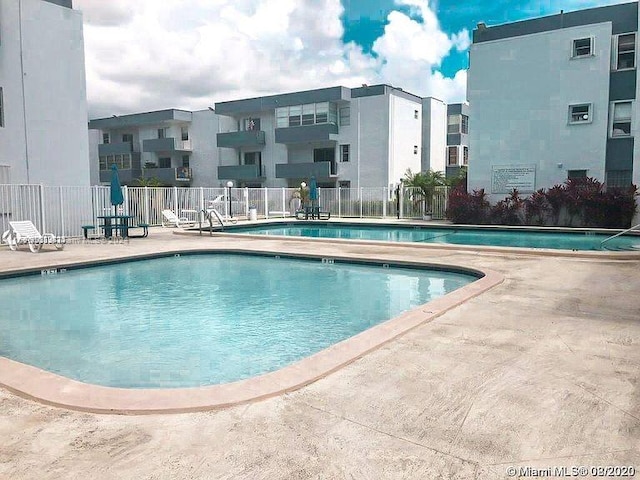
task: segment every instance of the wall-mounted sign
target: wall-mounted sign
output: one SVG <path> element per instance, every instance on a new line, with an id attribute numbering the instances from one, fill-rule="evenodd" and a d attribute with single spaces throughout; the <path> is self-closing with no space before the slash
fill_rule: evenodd
<path id="1" fill-rule="evenodd" d="M 510 193 L 513 189 L 517 189 L 519 193 L 533 193 L 535 190 L 536 165 L 507 165 L 503 166 L 492 166 L 491 187 L 491 193 L 495 194 Z"/>

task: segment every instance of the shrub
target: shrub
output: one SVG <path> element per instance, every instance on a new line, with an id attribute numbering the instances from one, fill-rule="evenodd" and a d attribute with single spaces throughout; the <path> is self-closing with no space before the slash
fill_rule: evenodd
<path id="1" fill-rule="evenodd" d="M 482 224 L 487 223 L 489 214 L 490 205 L 486 198 L 486 194 L 484 189 L 474 191 L 469 195 L 461 185 L 450 192 L 446 214 L 449 219 L 454 223 L 465 224 Z"/>
<path id="2" fill-rule="evenodd" d="M 547 199 L 544 189 L 539 189 L 524 200 L 525 218 L 525 224 L 530 225 L 545 225 L 548 215 L 551 210 L 551 206 Z"/>
<path id="3" fill-rule="evenodd" d="M 519 225 L 523 223 L 524 211 L 524 200 L 520 198 L 517 189 L 513 189 L 509 196 L 492 207 L 491 208 L 490 215 L 491 223 L 505 225 Z"/>

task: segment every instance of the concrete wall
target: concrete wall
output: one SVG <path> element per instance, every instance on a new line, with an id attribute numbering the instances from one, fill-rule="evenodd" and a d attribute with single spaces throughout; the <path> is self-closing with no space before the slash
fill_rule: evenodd
<path id="1" fill-rule="evenodd" d="M 447 105 L 442 101 L 432 97 L 429 97 L 422 100 L 422 141 L 421 164 L 420 171 L 426 172 L 430 169 L 436 171 L 445 172 L 446 157 L 447 121 Z"/>
<path id="2" fill-rule="evenodd" d="M 588 169 L 588 175 L 604 181 L 604 163 L 607 137 L 611 31 L 611 23 L 600 23 L 594 25 L 575 27 L 471 45 L 468 81 L 468 97 L 471 109 L 469 122 L 470 142 L 469 188 L 491 192 L 492 166 L 536 166 L 535 189 L 550 187 L 567 179 L 567 169 Z M 568 106 L 576 103 L 592 103 L 592 123 L 576 125 L 568 125 Z M 587 58 L 571 59 L 571 44 L 573 39 L 594 36 L 595 55 Z M 492 202 L 504 198 L 505 194 L 491 195 Z"/>
<path id="3" fill-rule="evenodd" d="M 390 120 L 389 127 L 389 146 L 390 154 L 388 164 L 388 174 L 387 183 L 392 183 L 403 177 L 408 169 L 415 173 L 420 171 L 421 165 L 422 131 L 422 106 L 421 102 L 410 100 L 396 95 L 392 93 L 389 97 L 389 116 Z M 380 182 L 376 185 L 385 185 Z"/>
<path id="4" fill-rule="evenodd" d="M 216 133 L 218 133 L 220 117 L 213 112 L 207 109 L 193 112 L 192 121 L 189 132 L 193 150 L 190 156 L 190 165 L 193 175 L 191 186 L 196 187 L 206 187 L 217 186 L 219 182 L 217 175 L 217 168 L 219 164 L 218 153 L 218 149 L 216 145 Z"/>
<path id="5" fill-rule="evenodd" d="M 2 40 L 0 60 L 0 85 L 3 89 L 5 128 L 0 128 L 0 156 L 3 162 L 10 165 L 12 183 L 40 183 L 48 185 L 89 185 L 90 177 L 83 33 L 81 12 L 39 0 L 1 0 L 0 5 L 0 17 L 2 21 Z"/>
<path id="6" fill-rule="evenodd" d="M 383 186 L 389 182 L 387 161 L 390 157 L 389 132 L 389 97 L 381 95 L 358 98 L 352 101 L 352 121 L 353 119 L 353 105 L 356 105 L 356 113 L 359 119 L 359 129 L 360 139 L 357 162 L 359 162 L 359 181 L 354 183 L 361 187 Z M 349 177 L 341 180 L 349 180 Z"/>

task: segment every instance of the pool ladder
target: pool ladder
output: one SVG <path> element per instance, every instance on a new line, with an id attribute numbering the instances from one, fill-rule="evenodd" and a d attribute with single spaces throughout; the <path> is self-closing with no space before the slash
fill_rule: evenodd
<path id="1" fill-rule="evenodd" d="M 214 209 L 202 209 L 202 213 L 203 215 L 199 218 L 202 220 L 202 216 L 203 217 L 208 220 L 210 229 L 209 230 L 211 237 L 213 230 L 213 219 L 214 215 L 220 224 L 222 230 L 224 230 L 224 223 L 222 218 L 218 212 Z M 200 223 L 200 235 L 202 235 L 202 221 Z"/>
<path id="2" fill-rule="evenodd" d="M 611 236 L 601 241 L 600 246 L 602 250 L 604 244 L 610 240 L 630 232 L 640 227 L 640 224 L 639 224 L 632 227 L 621 232 Z M 636 250 L 640 249 L 640 244 L 636 245 L 632 245 L 631 249 Z"/>

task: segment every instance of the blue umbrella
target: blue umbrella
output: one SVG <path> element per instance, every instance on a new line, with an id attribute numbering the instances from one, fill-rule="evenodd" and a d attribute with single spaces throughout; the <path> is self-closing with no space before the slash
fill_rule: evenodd
<path id="1" fill-rule="evenodd" d="M 122 190 L 119 179 L 117 166 L 114 163 L 111 168 L 112 168 L 112 172 L 110 190 L 110 199 L 111 203 L 114 207 L 114 214 L 117 214 L 117 206 L 124 203 L 124 198 Z"/>
<path id="2" fill-rule="evenodd" d="M 318 199 L 318 189 L 316 180 L 315 176 L 311 176 L 309 184 L 309 199 L 313 202 L 317 201 Z"/>

